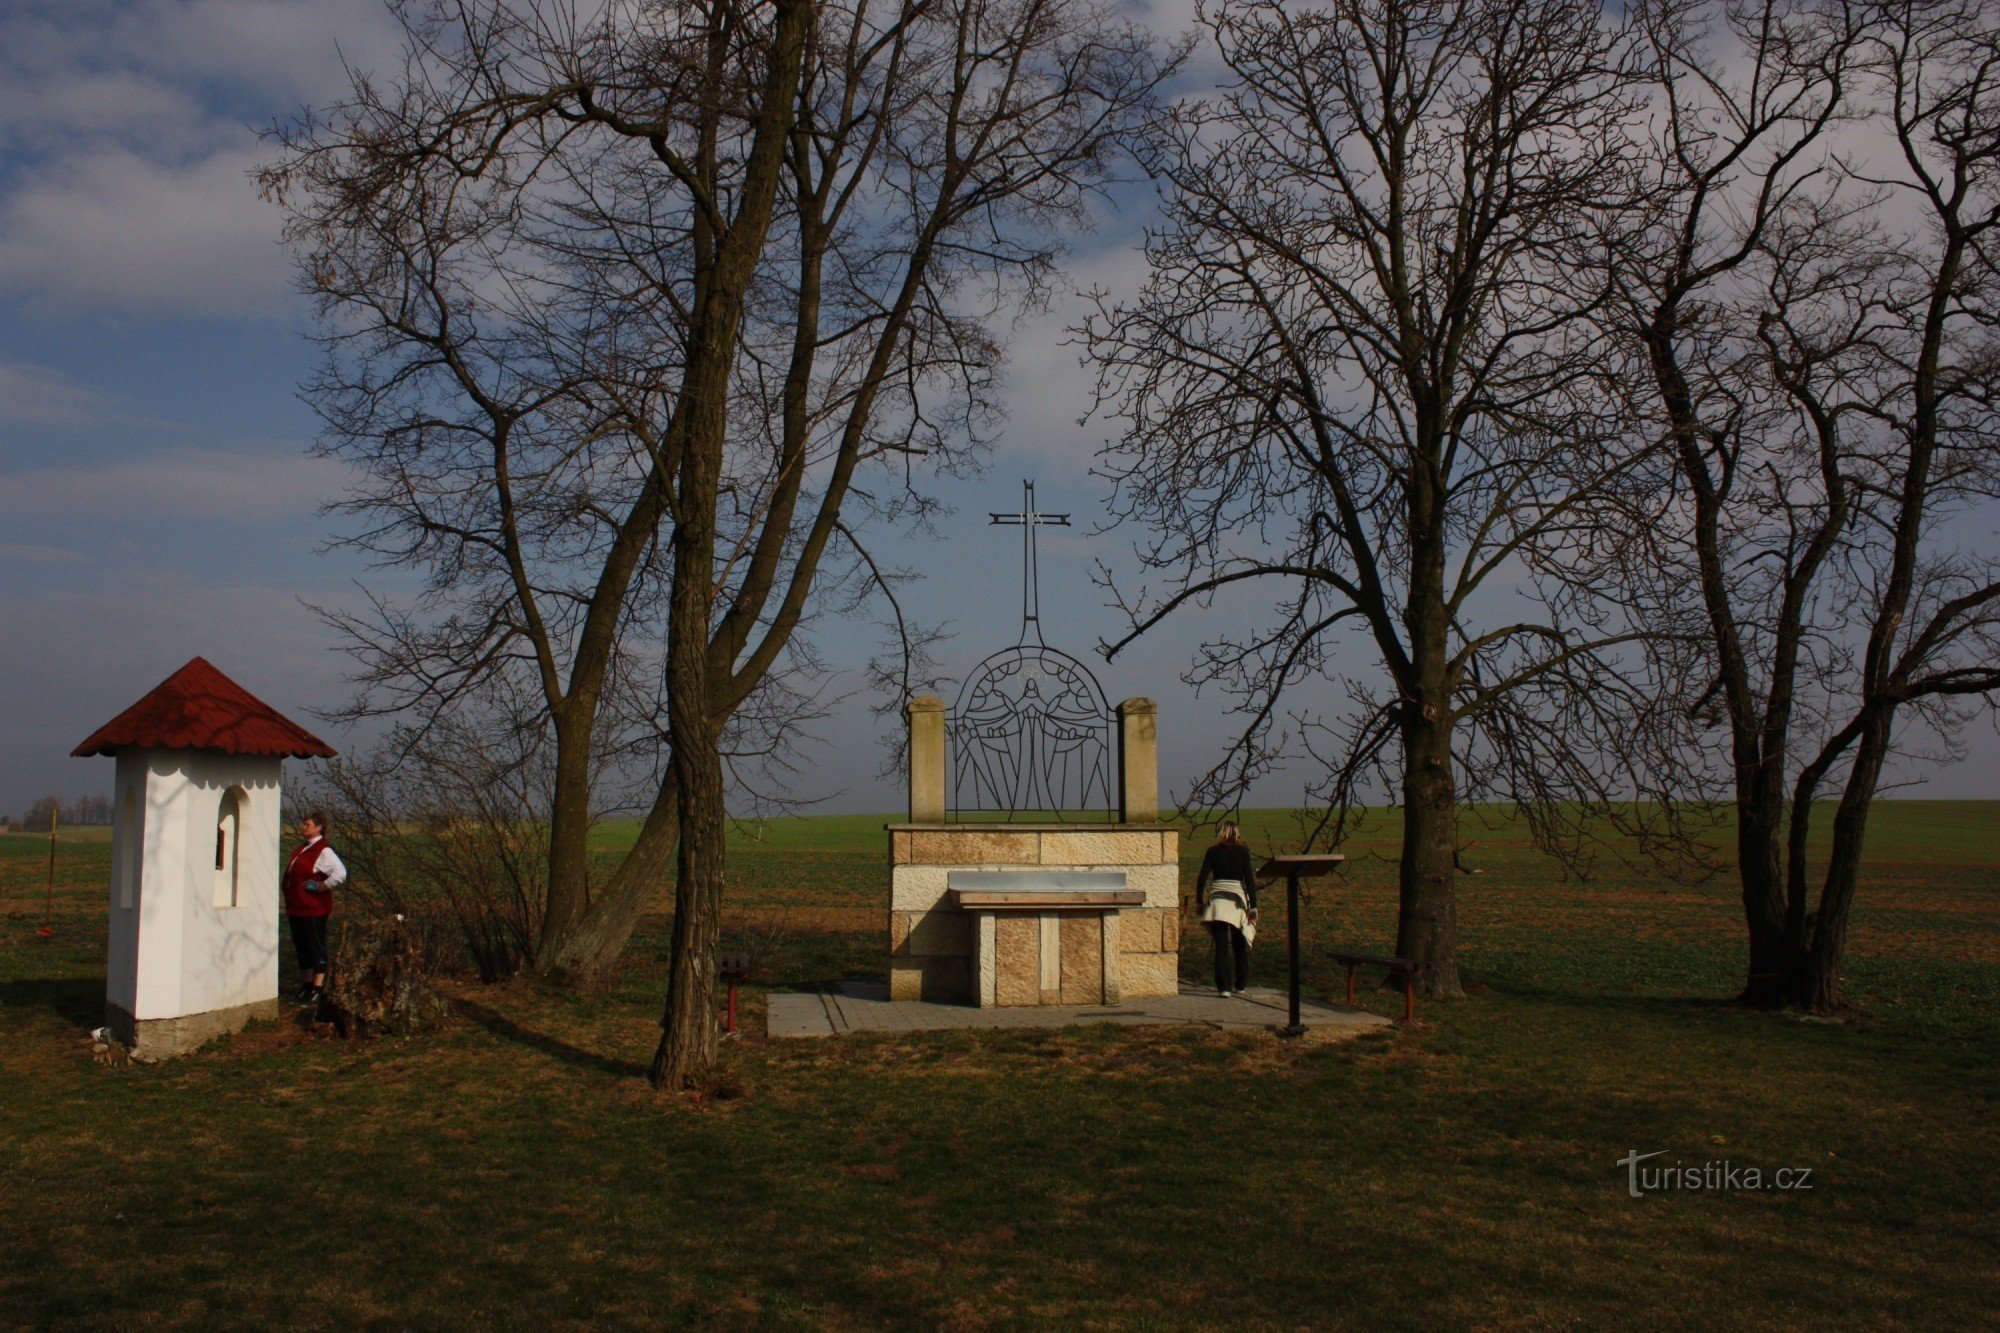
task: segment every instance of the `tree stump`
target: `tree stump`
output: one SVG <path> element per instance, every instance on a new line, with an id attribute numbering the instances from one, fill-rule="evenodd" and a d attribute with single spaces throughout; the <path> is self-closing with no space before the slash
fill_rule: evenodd
<path id="1" fill-rule="evenodd" d="M 384 1035 L 413 1035 L 439 1028 L 449 1013 L 449 1002 L 431 987 L 419 935 L 406 920 L 399 916 L 343 922 L 329 980 L 322 998 L 322 1012 L 343 1036 L 362 1038 Z"/>

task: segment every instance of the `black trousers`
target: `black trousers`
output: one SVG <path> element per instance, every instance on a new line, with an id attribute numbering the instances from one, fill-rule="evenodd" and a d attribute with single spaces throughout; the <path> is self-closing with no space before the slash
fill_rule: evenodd
<path id="1" fill-rule="evenodd" d="M 292 915 L 287 917 L 302 982 L 307 981 L 316 973 L 323 974 L 328 970 L 327 929 L 329 918 L 325 916 L 300 916 Z"/>
<path id="2" fill-rule="evenodd" d="M 1250 947 L 1242 931 L 1220 920 L 1205 923 L 1214 941 L 1214 962 L 1217 991 L 1241 990 L 1247 986 L 1250 970 Z"/>

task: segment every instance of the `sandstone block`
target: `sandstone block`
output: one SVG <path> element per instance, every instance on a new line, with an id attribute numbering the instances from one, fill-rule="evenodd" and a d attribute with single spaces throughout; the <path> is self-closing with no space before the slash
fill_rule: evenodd
<path id="1" fill-rule="evenodd" d="M 973 828 L 911 832 L 911 858 L 913 862 L 928 865 L 956 866 L 990 864 L 1033 865 L 1037 860 L 1036 833 L 1004 832 Z"/>
<path id="2" fill-rule="evenodd" d="M 1041 834 L 1040 860 L 1043 865 L 1066 865 L 1079 867 L 1114 866 L 1155 863 L 1161 860 L 1161 834 L 1157 832 L 1105 831 L 1079 831 L 1075 832 L 1046 832 Z"/>
<path id="3" fill-rule="evenodd" d="M 946 899 L 948 870 L 944 866 L 924 865 L 896 865 L 891 868 L 890 911 L 895 912 L 928 912 L 939 906 Z"/>
<path id="4" fill-rule="evenodd" d="M 898 831 L 890 833 L 890 861 L 893 866 L 911 863 L 911 835 L 907 832 Z"/>
<path id="5" fill-rule="evenodd" d="M 945 705 L 937 696 L 924 695 L 909 699 L 905 709 L 909 727 L 908 768 L 909 822 L 942 822 L 946 813 L 946 748 Z"/>
<path id="6" fill-rule="evenodd" d="M 891 912 L 891 956 L 969 956 L 973 949 L 974 933 L 972 916 L 944 905 L 927 912 Z"/>
<path id="7" fill-rule="evenodd" d="M 1180 868 L 1172 863 L 1128 867 L 1127 872 L 1127 888 L 1143 891 L 1146 895 L 1145 902 L 1146 907 L 1161 909 L 1178 909 L 1180 902 Z"/>
<path id="8" fill-rule="evenodd" d="M 1043 912 L 1038 916 L 1039 936 L 1038 950 L 1040 962 L 1039 987 L 1043 996 L 1042 1003 L 1056 1003 L 1048 996 L 1059 995 L 1061 981 L 1060 916 L 1054 912 Z"/>
<path id="9" fill-rule="evenodd" d="M 1063 913 L 1059 919 L 1060 963 L 1059 999 L 1062 1004 L 1103 1004 L 1103 968 L 1102 935 L 1099 917 L 1093 913 Z"/>
<path id="10" fill-rule="evenodd" d="M 1121 955 L 1121 1002 L 1147 996 L 1175 995 L 1178 991 L 1178 955 L 1171 953 L 1133 953 Z"/>
<path id="11" fill-rule="evenodd" d="M 997 921 L 992 913 L 982 913 L 976 917 L 976 955 L 975 1002 L 983 1007 L 996 1004 Z"/>
<path id="12" fill-rule="evenodd" d="M 1001 916 L 996 921 L 995 962 L 995 1003 L 999 1005 L 1034 1005 L 1039 1003 L 1041 990 L 1040 927 L 1038 919 L 1030 916 Z"/>
<path id="13" fill-rule="evenodd" d="M 1159 919 L 1164 914 L 1154 908 L 1134 908 L 1121 911 L 1119 943 L 1121 952 L 1153 952 L 1159 949 L 1164 932 Z"/>
<path id="14" fill-rule="evenodd" d="M 1127 821 L 1149 821 L 1158 817 L 1157 756 L 1157 706 L 1151 701 L 1140 697 L 1123 701 L 1117 708 L 1121 782 L 1120 804 L 1121 818 Z"/>

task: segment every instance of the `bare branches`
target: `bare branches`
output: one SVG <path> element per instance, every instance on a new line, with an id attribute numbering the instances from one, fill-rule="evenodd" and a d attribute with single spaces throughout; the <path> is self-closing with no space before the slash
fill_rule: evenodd
<path id="1" fill-rule="evenodd" d="M 1746 1001 L 1837 1006 L 1839 943 L 1866 816 L 1903 705 L 1928 725 L 1952 725 L 1944 698 L 1990 689 L 1991 600 L 2000 568 L 1945 539 L 1951 513 L 1993 493 L 1993 416 L 1981 379 L 1990 377 L 1993 269 L 1974 240 L 1993 221 L 1996 94 L 1991 19 L 1963 3 L 1769 2 L 1650 4 L 1641 13 L 1669 134 L 1653 145 L 1662 207 L 1611 252 L 1621 317 L 1650 390 L 1635 399 L 1688 499 L 1629 587 L 1649 618 L 1705 625 L 1707 669 L 1683 677 L 1708 679 L 1694 712 L 1721 698 L 1751 953 Z M 1806 840 L 1814 798 L 1833 781 L 1844 785 L 1818 914 L 1807 913 Z"/>
<path id="2" fill-rule="evenodd" d="M 1115 513 L 1161 533 L 1140 554 L 1169 590 L 1130 606 L 1133 638 L 1181 607 L 1265 578 L 1291 587 L 1271 633 L 1207 649 L 1190 678 L 1218 680 L 1235 693 L 1247 727 L 1225 762 L 1197 785 L 1201 800 L 1223 803 L 1275 760 L 1279 693 L 1328 665 L 1327 630 L 1350 617 L 1366 626 L 1390 690 L 1362 693 L 1353 762 L 1335 756 L 1330 792 L 1344 802 L 1384 749 L 1383 709 L 1395 717 L 1406 815 L 1403 947 L 1436 966 L 1435 986 L 1449 991 L 1451 818 L 1458 765 L 1489 763 L 1491 753 L 1454 746 L 1453 737 L 1542 675 L 1606 669 L 1637 632 L 1584 612 L 1557 551 L 1643 517 L 1648 499 L 1607 396 L 1601 237 L 1642 204 L 1642 183 L 1622 128 L 1637 106 L 1635 39 L 1585 3 L 1411 5 L 1342 0 L 1304 10 L 1266 0 L 1231 0 L 1203 11 L 1232 79 L 1217 95 L 1180 105 L 1149 142 L 1148 163 L 1162 181 L 1166 221 L 1148 237 L 1149 285 L 1133 305 L 1102 304 L 1083 332 L 1101 368 L 1101 396 L 1131 423 L 1100 465 L 1115 486 Z M 1489 632 L 1470 628 L 1509 588 L 1534 592 L 1548 618 Z M 1483 732 L 1503 751 L 1529 732 L 1495 725 Z"/>

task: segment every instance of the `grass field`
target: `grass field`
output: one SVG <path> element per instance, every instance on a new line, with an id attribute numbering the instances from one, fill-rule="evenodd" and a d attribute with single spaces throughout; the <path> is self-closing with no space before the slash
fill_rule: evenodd
<path id="1" fill-rule="evenodd" d="M 1107 1029 L 731 1044 L 709 1096 L 657 1099 L 642 1081 L 663 993 L 666 922 L 649 916 L 614 984 L 588 997 L 517 987 L 460 989 L 461 1017 L 435 1037 L 351 1047 L 271 1024 L 162 1067 L 96 1067 L 84 1032 L 101 1020 L 106 840 L 93 830 L 65 835 L 49 941 L 40 940 L 46 841 L 0 835 L 0 1325 L 709 1323 L 811 1327 L 1044 1325 L 1991 1326 L 2000 1297 L 2000 803 L 1896 803 L 1878 806 L 1847 974 L 1859 1014 L 1839 1025 L 1739 1012 L 1724 1002 L 1741 970 L 1736 904 L 1726 880 L 1691 887 L 1607 863 L 1588 881 L 1565 880 L 1505 823 L 1475 835 L 1460 907 L 1467 1000 L 1426 1007 L 1419 1027 L 1332 1047 L 1183 1029 Z M 762 951 L 777 988 L 883 974 L 881 818 L 791 820 L 736 831 L 728 931 Z M 1356 841 L 1349 870 L 1314 894 L 1304 915 L 1310 989 L 1334 992 L 1321 950 L 1393 943 L 1393 828 L 1385 822 Z M 1619 1159 L 1636 1150 L 1668 1163 L 1811 1169 L 1811 1190 L 1629 1193 Z M 1268 910 L 1256 967 L 1278 977 L 1282 914 Z M 1275 814 L 1249 829 L 1260 852 L 1292 836 Z M 1206 942 L 1189 941 L 1183 973 L 1206 970 Z"/>

